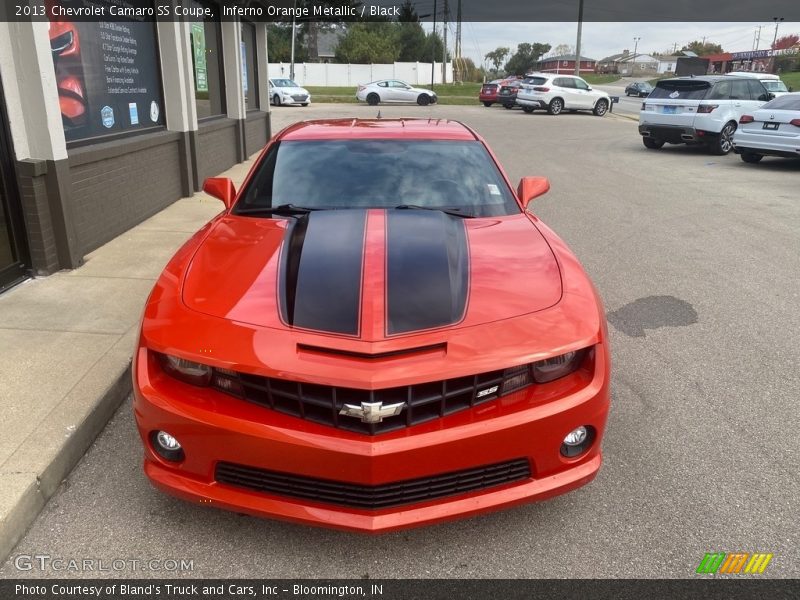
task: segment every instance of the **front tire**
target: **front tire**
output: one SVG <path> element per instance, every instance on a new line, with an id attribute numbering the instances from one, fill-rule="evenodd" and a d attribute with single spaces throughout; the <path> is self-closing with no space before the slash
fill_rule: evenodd
<path id="1" fill-rule="evenodd" d="M 281 100 L 279 95 L 277 94 L 276 93 L 273 97 L 273 105 L 277 107 L 277 106 L 281 106 Z"/>
<path id="2" fill-rule="evenodd" d="M 375 92 L 369 94 L 368 95 L 366 99 L 366 100 L 369 105 L 372 106 L 378 105 L 380 101 L 378 94 L 374 93 Z"/>
<path id="3" fill-rule="evenodd" d="M 483 105 L 486 107 L 492 107 L 490 106 L 494 103 L 485 101 L 484 100 Z"/>
<path id="4" fill-rule="evenodd" d="M 503 105 L 505 109 L 512 110 L 514 105 L 506 103 L 506 104 Z"/>
<path id="5" fill-rule="evenodd" d="M 593 110 L 594 115 L 602 117 L 607 113 L 608 109 L 608 101 L 604 99 L 601 99 L 597 101 Z"/>
<path id="6" fill-rule="evenodd" d="M 523 110 L 525 113 L 529 113 L 529 114 L 534 112 L 534 108 L 529 106 L 522 106 Z"/>
<path id="7" fill-rule="evenodd" d="M 716 155 L 727 155 L 731 150 L 733 146 L 733 135 L 736 129 L 736 124 L 732 121 L 726 124 L 722 129 L 717 139 L 710 144 L 710 151 Z"/>
<path id="8" fill-rule="evenodd" d="M 649 149 L 659 149 L 664 146 L 664 141 L 649 137 L 643 137 L 642 140 L 645 147 Z"/>
<path id="9" fill-rule="evenodd" d="M 741 152 L 740 156 L 742 160 L 747 163 L 754 164 L 760 162 L 763 157 L 763 155 L 750 152 Z"/>
<path id="10" fill-rule="evenodd" d="M 417 99 L 417 101 L 418 105 L 422 106 L 426 106 L 430 104 L 430 97 L 426 94 L 420 94 Z"/>
<path id="11" fill-rule="evenodd" d="M 559 98 L 555 98 L 551 100 L 548 106 L 548 113 L 551 115 L 559 115 L 563 111 L 564 105 L 563 100 Z"/>

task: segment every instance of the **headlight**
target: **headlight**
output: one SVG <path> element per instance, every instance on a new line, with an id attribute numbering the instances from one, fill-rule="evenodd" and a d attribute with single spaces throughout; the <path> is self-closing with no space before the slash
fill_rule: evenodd
<path id="1" fill-rule="evenodd" d="M 584 358 L 586 350 L 582 349 L 583 350 L 573 351 L 554 357 L 533 363 L 533 378 L 538 383 L 546 383 L 565 376 L 577 370 Z"/>
<path id="2" fill-rule="evenodd" d="M 186 383 L 199 386 L 208 386 L 211 378 L 212 370 L 210 366 L 194 362 L 181 358 L 164 354 L 158 354 L 159 360 L 163 370 L 169 375 Z"/>

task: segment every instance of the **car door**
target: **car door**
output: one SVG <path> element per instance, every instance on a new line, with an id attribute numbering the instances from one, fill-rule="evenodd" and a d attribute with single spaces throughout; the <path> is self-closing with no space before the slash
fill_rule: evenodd
<path id="1" fill-rule="evenodd" d="M 590 90 L 590 86 L 582 79 L 578 77 L 574 77 L 572 80 L 575 86 L 575 93 L 577 108 L 586 109 L 594 108 L 594 97 Z"/>
<path id="2" fill-rule="evenodd" d="M 577 108 L 576 103 L 576 90 L 572 79 L 565 77 L 559 77 L 553 80 L 553 84 L 558 88 L 557 92 L 559 96 L 561 96 L 564 101 L 564 108 L 569 109 Z"/>

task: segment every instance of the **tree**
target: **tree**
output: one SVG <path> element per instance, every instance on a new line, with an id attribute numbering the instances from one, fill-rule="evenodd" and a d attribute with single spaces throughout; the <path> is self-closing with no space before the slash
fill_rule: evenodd
<path id="1" fill-rule="evenodd" d="M 418 61 L 425 62 L 430 60 L 430 55 L 424 56 L 426 41 L 426 34 L 419 22 L 419 18 L 410 0 L 407 0 L 399 9 L 400 14 L 398 18 L 395 34 L 399 48 L 399 54 L 398 61 L 403 62 L 414 62 Z"/>
<path id="2" fill-rule="evenodd" d="M 709 55 L 720 54 L 724 52 L 721 45 L 703 41 L 695 40 L 688 44 L 684 45 L 681 49 L 683 51 L 691 51 L 700 56 L 705 56 Z"/>
<path id="3" fill-rule="evenodd" d="M 473 60 L 467 57 L 463 57 L 453 59 L 454 65 L 454 70 L 458 81 L 482 82 L 484 78 L 485 74 L 483 69 L 479 68 L 475 65 Z"/>
<path id="4" fill-rule="evenodd" d="M 780 37 L 771 46 L 772 49 L 780 50 L 794 47 L 796 45 L 800 44 L 800 35 L 796 34 L 791 34 Z"/>
<path id="5" fill-rule="evenodd" d="M 374 22 L 370 23 L 355 23 L 350 25 L 346 34 L 338 43 L 335 53 L 337 61 L 345 63 L 391 63 L 396 61 L 400 53 L 398 44 L 395 34 L 395 24 L 387 22 Z"/>
<path id="6" fill-rule="evenodd" d="M 507 74 L 523 75 L 529 71 L 534 69 L 537 61 L 546 53 L 550 51 L 551 47 L 549 44 L 533 43 L 535 44 L 522 43 L 517 46 L 517 51 L 509 60 L 504 67 Z"/>
<path id="7" fill-rule="evenodd" d="M 510 49 L 506 47 L 499 47 L 494 50 L 490 52 L 485 55 L 485 60 L 489 61 L 492 65 L 495 73 L 499 70 L 501 64 L 503 63 L 510 52 Z"/>
<path id="8" fill-rule="evenodd" d="M 289 62 L 291 59 L 291 23 L 276 22 L 267 24 L 268 45 L 269 59 L 270 62 Z M 295 62 L 305 62 L 308 56 L 303 35 L 298 27 L 295 48 Z"/>
<path id="9" fill-rule="evenodd" d="M 567 44 L 559 44 L 553 49 L 552 54 L 554 56 L 562 56 L 572 54 L 574 54 L 574 48 Z"/>

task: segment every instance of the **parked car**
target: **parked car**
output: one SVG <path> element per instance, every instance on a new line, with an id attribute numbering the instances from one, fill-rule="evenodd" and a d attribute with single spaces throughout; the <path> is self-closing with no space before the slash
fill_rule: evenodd
<path id="1" fill-rule="evenodd" d="M 536 82 L 536 78 L 532 77 L 525 77 L 527 78 L 510 81 L 502 84 L 497 92 L 497 100 L 505 109 L 512 109 L 516 104 L 516 98 L 519 90 L 523 84 L 528 84 Z"/>
<path id="2" fill-rule="evenodd" d="M 515 78 L 507 78 L 505 79 L 497 79 L 483 84 L 479 93 L 479 101 L 483 103 L 485 107 L 489 107 L 499 102 L 498 95 L 499 92 L 502 87 L 518 80 Z"/>
<path id="3" fill-rule="evenodd" d="M 665 143 L 676 144 L 704 144 L 713 153 L 723 155 L 728 153 L 733 147 L 732 139 L 740 117 L 757 109 L 771 98 L 761 82 L 754 78 L 723 76 L 695 76 L 659 80 L 653 91 L 643 103 L 640 113 L 639 128 L 645 147 L 659 150 Z"/>
<path id="4" fill-rule="evenodd" d="M 437 102 L 437 96 L 433 91 L 414 87 L 407 83 L 399 80 L 381 80 L 358 86 L 356 97 L 359 101 L 366 102 L 371 105 L 376 105 L 382 102 L 387 103 L 416 103 L 423 106 Z"/>
<path id="5" fill-rule="evenodd" d="M 789 93 L 793 90 L 787 87 L 778 75 L 774 74 L 754 72 L 739 71 L 735 71 L 728 74 L 732 76 L 749 77 L 758 79 L 771 94 L 775 97 Z"/>
<path id="6" fill-rule="evenodd" d="M 760 109 L 741 116 L 738 127 L 733 137 L 734 150 L 744 162 L 757 163 L 765 156 L 776 156 L 792 158 L 800 158 L 800 93 L 787 93 L 763 105 Z"/>
<path id="7" fill-rule="evenodd" d="M 523 107 L 524 111 L 530 113 L 537 109 L 547 110 L 550 115 L 558 115 L 564 110 L 574 111 L 579 110 L 589 110 L 599 117 L 607 113 L 611 105 L 611 97 L 605 92 L 594 89 L 584 80 L 577 76 L 554 74 L 541 74 L 534 77 L 535 82 L 528 84 L 523 84 L 517 94 L 516 102 Z"/>
<path id="8" fill-rule="evenodd" d="M 634 82 L 625 87 L 625 95 L 628 96 L 646 97 L 653 91 L 653 86 L 648 82 Z"/>
<path id="9" fill-rule="evenodd" d="M 562 494 L 592 481 L 602 464 L 601 444 L 610 403 L 609 341 L 604 309 L 592 283 L 566 244 L 528 211 L 531 202 L 550 188 L 545 177 L 525 177 L 515 191 L 481 136 L 461 123 L 437 119 L 344 119 L 299 122 L 277 134 L 258 158 L 238 194 L 229 178 L 206 179 L 203 190 L 224 201 L 225 209 L 182 247 L 167 265 L 146 303 L 133 368 L 135 418 L 144 448 L 144 472 L 156 487 L 202 506 L 349 530 L 378 532 L 439 522 Z"/>
<path id="10" fill-rule="evenodd" d="M 296 104 L 303 106 L 308 106 L 311 101 L 311 95 L 305 88 L 301 87 L 292 80 L 285 78 L 269 78 L 269 92 L 272 105 L 276 106 Z"/>

